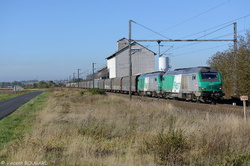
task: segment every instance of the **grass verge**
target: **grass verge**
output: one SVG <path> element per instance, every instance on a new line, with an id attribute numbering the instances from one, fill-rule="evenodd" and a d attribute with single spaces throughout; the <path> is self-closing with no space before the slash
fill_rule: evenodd
<path id="1" fill-rule="evenodd" d="M 41 110 L 45 105 L 49 95 L 48 93 L 43 93 L 27 103 L 22 106 L 16 111 L 10 115 L 1 120 L 0 121 L 0 147 L 1 151 L 0 152 L 4 152 L 5 153 L 0 153 L 0 161 L 5 160 L 7 156 L 5 155 L 4 155 L 9 146 L 17 143 L 21 141 L 25 134 L 30 131 L 34 123 L 34 120 L 36 116 L 37 111 Z"/>

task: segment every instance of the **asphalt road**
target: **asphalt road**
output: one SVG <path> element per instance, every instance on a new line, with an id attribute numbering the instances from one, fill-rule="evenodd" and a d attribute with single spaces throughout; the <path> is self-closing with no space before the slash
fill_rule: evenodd
<path id="1" fill-rule="evenodd" d="M 8 100 L 0 101 L 0 119 L 1 119 L 7 116 L 15 111 L 21 106 L 32 99 L 39 95 L 43 93 L 42 91 L 40 92 L 34 92 L 26 94 L 9 99 Z"/>

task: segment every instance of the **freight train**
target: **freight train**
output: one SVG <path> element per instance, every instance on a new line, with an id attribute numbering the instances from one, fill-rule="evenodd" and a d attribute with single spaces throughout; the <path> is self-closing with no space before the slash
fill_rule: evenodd
<path id="1" fill-rule="evenodd" d="M 205 67 L 193 67 L 191 68 L 184 68 L 176 69 L 173 71 L 166 71 L 168 72 L 159 71 L 150 73 L 140 74 L 133 76 L 131 80 L 132 82 L 131 90 L 132 94 L 165 98 L 180 99 L 201 102 L 210 102 L 214 104 L 225 94 L 222 91 L 222 79 L 221 75 L 215 68 Z M 124 77 L 106 79 L 94 80 L 94 88 L 103 89 L 110 92 L 129 93 L 130 87 L 129 89 L 130 82 L 129 75 Z M 77 83 L 71 83 L 67 86 L 84 88 L 86 89 L 93 88 L 93 80 L 87 80 Z"/>

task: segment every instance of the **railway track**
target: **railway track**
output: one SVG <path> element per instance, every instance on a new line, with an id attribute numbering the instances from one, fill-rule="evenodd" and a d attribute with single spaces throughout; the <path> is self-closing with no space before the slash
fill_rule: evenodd
<path id="1" fill-rule="evenodd" d="M 132 99 L 134 99 L 151 102 L 149 101 L 156 101 L 168 103 L 173 104 L 175 107 L 183 109 L 189 111 L 202 111 L 207 113 L 211 113 L 218 114 L 216 113 L 225 114 L 233 114 L 241 117 L 245 116 L 243 114 L 243 107 L 241 106 L 236 106 L 225 104 L 216 104 L 216 105 L 200 103 L 186 101 L 167 99 L 161 98 L 157 98 L 141 96 L 134 95 L 133 94 Z M 129 98 L 129 96 L 130 95 L 117 93 L 107 92 L 108 95 L 113 95 L 120 96 L 125 98 Z M 247 117 L 250 117 L 250 110 L 248 106 L 247 109 Z"/>

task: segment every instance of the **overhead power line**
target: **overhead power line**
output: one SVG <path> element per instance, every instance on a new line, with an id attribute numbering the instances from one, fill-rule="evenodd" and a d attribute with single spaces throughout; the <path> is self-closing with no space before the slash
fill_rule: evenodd
<path id="1" fill-rule="evenodd" d="M 158 32 L 155 31 L 143 25 L 138 23 L 138 22 L 133 21 L 133 23 L 134 23 L 152 32 L 161 36 L 165 38 L 170 39 L 170 38 L 163 35 Z"/>
<path id="2" fill-rule="evenodd" d="M 217 39 L 228 36 L 233 35 L 233 33 L 228 33 L 228 34 L 214 38 L 212 39 Z M 238 34 L 242 32 L 245 32 L 249 30 L 250 30 L 250 28 L 245 28 L 247 29 L 244 29 L 237 31 L 237 35 Z"/>
<path id="3" fill-rule="evenodd" d="M 224 2 L 208 10 L 206 10 L 206 11 L 199 14 L 188 19 L 176 24 L 177 25 L 174 25 L 166 29 L 161 31 L 162 32 L 166 31 L 173 28 L 178 26 L 189 21 L 198 17 L 211 11 L 229 2 L 230 1 L 232 0 L 228 0 Z"/>
<path id="4" fill-rule="evenodd" d="M 207 34 L 197 38 L 195 39 L 200 39 L 211 34 L 216 32 L 229 26 L 231 26 L 231 24 L 230 24 L 228 25 L 227 25 L 219 29 L 213 31 Z M 185 47 L 197 44 L 201 43 L 201 41 L 199 41 L 197 42 L 185 45 L 184 46 L 175 48 L 174 50 L 185 48 Z M 214 38 L 211 40 L 220 38 L 219 36 L 218 38 Z M 232 34 L 234 33 L 229 33 Z"/>
<path id="5" fill-rule="evenodd" d="M 196 35 L 202 33 L 204 33 L 204 31 L 210 31 L 211 30 L 225 25 L 230 24 L 239 20 L 244 19 L 250 16 L 250 14 L 243 16 L 230 21 L 224 23 L 211 28 L 207 29 L 204 30 L 190 35 L 183 37 L 179 38 L 181 39 Z"/>
<path id="6" fill-rule="evenodd" d="M 202 41 L 197 41 L 197 42 L 189 44 L 183 45 L 179 47 L 177 47 L 173 49 L 172 50 L 172 51 L 177 50 L 190 46 L 198 44 L 202 43 L 200 42 Z M 231 24 L 227 25 L 221 28 L 207 34 L 198 38 L 195 39 L 199 39 L 209 35 L 220 30 L 229 26 L 232 26 L 230 25 Z M 228 36 L 230 36 L 234 34 L 235 33 L 229 33 L 227 34 L 213 38 L 211 39 L 214 40 Z M 244 32 L 250 30 L 250 28 L 244 28 L 244 29 L 237 31 L 237 35 L 238 34 L 242 32 Z M 209 29 L 213 29 L 215 28 L 211 28 Z M 240 17 L 243 18 L 245 17 Z M 220 26 L 215 26 L 218 27 Z M 223 25 L 225 25 L 224 23 Z M 190 36 L 192 36 L 191 34 Z"/>
<path id="7" fill-rule="evenodd" d="M 202 38 L 216 32 L 229 26 L 231 26 L 231 24 L 227 25 L 219 29 L 213 31 L 209 33 L 197 38 L 198 39 Z"/>
<path id="8" fill-rule="evenodd" d="M 225 45 L 221 45 L 213 47 L 203 49 L 189 52 L 184 53 L 177 55 L 173 56 L 175 57 L 178 56 L 182 56 L 187 54 L 191 54 L 194 53 L 208 50 L 220 47 L 228 45 L 229 44 L 223 44 Z"/>

